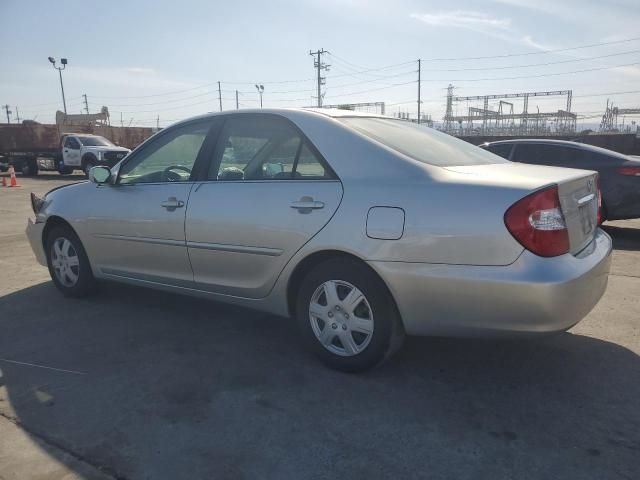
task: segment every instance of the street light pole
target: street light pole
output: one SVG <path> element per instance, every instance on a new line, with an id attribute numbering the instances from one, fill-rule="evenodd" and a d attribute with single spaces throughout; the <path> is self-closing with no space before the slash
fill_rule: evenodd
<path id="1" fill-rule="evenodd" d="M 262 110 L 263 106 L 263 97 L 264 87 L 261 83 L 261 85 L 256 84 L 255 86 L 259 94 L 260 98 L 260 107 Z"/>
<path id="2" fill-rule="evenodd" d="M 61 61 L 62 67 L 57 67 L 55 58 L 49 56 L 48 59 L 55 69 L 58 70 L 61 89 L 63 102 L 63 106 L 65 115 L 67 114 L 66 102 L 63 83 L 61 71 L 65 69 L 68 62 L 66 58 L 61 58 L 60 63 Z"/>

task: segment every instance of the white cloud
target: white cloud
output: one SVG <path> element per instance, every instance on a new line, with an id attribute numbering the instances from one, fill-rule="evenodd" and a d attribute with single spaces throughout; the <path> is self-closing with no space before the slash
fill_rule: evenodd
<path id="1" fill-rule="evenodd" d="M 533 48 L 545 51 L 548 50 L 552 50 L 555 48 L 554 47 L 537 42 L 529 35 L 526 35 L 522 37 L 522 41 L 524 44 Z"/>
<path id="2" fill-rule="evenodd" d="M 434 14 L 428 13 L 424 13 L 420 14 L 416 13 L 411 14 L 411 17 L 433 26 L 439 26 L 460 28 L 472 30 L 484 30 L 488 29 L 509 30 L 511 23 L 511 19 L 494 17 L 484 13 L 472 11 L 457 10 L 455 11 L 443 12 Z"/>

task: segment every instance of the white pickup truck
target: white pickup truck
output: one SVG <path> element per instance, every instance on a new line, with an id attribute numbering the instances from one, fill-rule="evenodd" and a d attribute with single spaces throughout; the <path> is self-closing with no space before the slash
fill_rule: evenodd
<path id="1" fill-rule="evenodd" d="M 110 141 L 103 137 L 95 135 L 83 134 L 64 134 L 61 138 L 61 165 L 58 166 L 57 170 L 70 170 L 81 169 L 88 175 L 89 169 L 97 165 L 106 165 L 111 167 L 124 158 L 130 151 L 129 149 L 117 146 Z"/>
<path id="2" fill-rule="evenodd" d="M 56 131 L 55 137 L 48 131 L 35 128 L 46 126 L 37 125 L 33 127 L 26 125 L 3 125 L 0 129 L 0 171 L 6 171 L 9 165 L 13 165 L 16 170 L 26 176 L 37 175 L 40 170 L 56 171 L 64 175 L 70 174 L 75 170 L 81 170 L 88 174 L 89 169 L 96 165 L 105 165 L 112 167 L 131 151 L 127 148 L 119 147 L 104 137 L 90 134 L 74 133 L 64 133 L 59 138 Z"/>

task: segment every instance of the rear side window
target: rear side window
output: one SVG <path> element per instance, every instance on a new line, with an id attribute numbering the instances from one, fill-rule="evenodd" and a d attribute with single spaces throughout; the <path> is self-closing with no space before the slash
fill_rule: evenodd
<path id="1" fill-rule="evenodd" d="M 517 144 L 512 156 L 513 161 L 531 164 L 554 166 L 559 166 L 574 162 L 579 159 L 583 158 L 582 152 L 576 149 L 546 144 L 538 144 L 533 143 L 529 144 Z"/>
<path id="2" fill-rule="evenodd" d="M 514 144 L 496 144 L 494 145 L 490 145 L 486 147 L 486 151 L 487 150 L 494 154 L 506 159 L 509 159 L 510 154 Z"/>
<path id="3" fill-rule="evenodd" d="M 284 120 L 267 116 L 258 116 L 242 115 L 227 120 L 218 142 L 217 153 L 208 173 L 208 180 L 281 180 L 304 179 L 332 179 L 331 173 L 324 167 L 323 163 L 312 151 L 307 142 L 299 132 Z"/>
<path id="4" fill-rule="evenodd" d="M 360 117 L 344 117 L 337 119 L 345 125 L 382 144 L 417 161 L 437 166 L 456 166 L 506 163 L 507 161 L 489 153 L 483 149 L 449 135 L 430 128 L 400 120 L 382 118 Z"/>

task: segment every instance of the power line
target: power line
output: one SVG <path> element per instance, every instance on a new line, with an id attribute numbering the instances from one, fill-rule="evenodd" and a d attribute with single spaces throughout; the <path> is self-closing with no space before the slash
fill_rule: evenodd
<path id="1" fill-rule="evenodd" d="M 430 69 L 431 72 L 451 72 L 474 71 L 496 70 L 513 69 L 534 67 L 545 66 L 568 63 L 572 63 L 593 60 L 612 57 L 631 54 L 640 52 L 640 49 L 591 57 L 557 61 L 522 65 L 514 65 L 495 67 L 481 67 L 473 68 L 451 69 Z"/>
<path id="2" fill-rule="evenodd" d="M 545 54 L 556 53 L 574 50 L 590 48 L 594 47 L 624 43 L 640 40 L 640 37 L 634 37 L 615 41 L 597 43 L 565 48 L 541 50 L 536 52 L 527 52 L 507 54 L 497 55 L 492 55 L 472 57 L 462 57 L 440 58 L 434 58 L 423 60 L 424 61 L 454 61 L 477 60 L 485 59 L 506 58 L 520 56 L 525 56 Z"/>
<path id="3" fill-rule="evenodd" d="M 464 79 L 433 79 L 423 80 L 423 82 L 473 82 L 484 81 L 503 80 L 539 78 L 578 73 L 582 73 L 594 71 L 607 70 L 624 67 L 640 65 L 640 61 L 632 63 L 602 67 L 591 68 L 571 71 L 542 74 L 536 75 L 527 75 L 507 77 L 490 77 L 486 78 Z"/>

